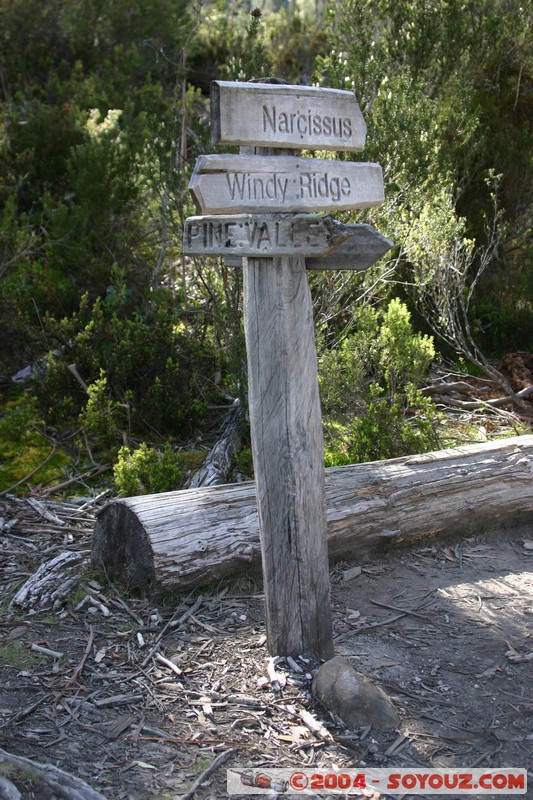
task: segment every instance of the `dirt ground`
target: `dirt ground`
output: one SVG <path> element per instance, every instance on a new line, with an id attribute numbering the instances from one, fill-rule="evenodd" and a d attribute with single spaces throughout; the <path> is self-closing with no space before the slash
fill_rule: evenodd
<path id="1" fill-rule="evenodd" d="M 533 797 L 533 527 L 446 541 L 432 541 L 373 557 L 371 561 L 338 564 L 331 573 L 336 652 L 388 692 L 400 714 L 402 723 L 397 731 L 349 730 L 318 706 L 310 694 L 310 679 L 316 665 L 301 659 L 276 663 L 282 686 L 268 676 L 261 584 L 243 579 L 200 592 L 150 603 L 130 598 L 95 576 L 86 576 L 65 607 L 38 613 L 7 613 L 14 592 L 41 563 L 66 550 L 89 550 L 94 508 L 89 504 L 46 504 L 51 520 L 25 499 L 0 498 L 0 531 L 3 616 L 0 625 L 0 747 L 9 753 L 56 766 L 79 777 L 110 800 L 225 799 L 227 769 L 239 767 L 255 772 L 274 767 L 359 768 L 456 767 L 527 768 Z M 0 761 L 0 775 L 9 773 L 25 799 L 50 800 L 57 795 L 34 774 L 10 772 Z M 30 649 L 35 646 L 57 652 L 53 655 Z"/>

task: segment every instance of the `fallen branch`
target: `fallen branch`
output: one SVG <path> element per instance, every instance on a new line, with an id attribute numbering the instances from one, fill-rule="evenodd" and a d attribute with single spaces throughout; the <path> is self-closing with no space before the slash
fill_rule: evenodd
<path id="1" fill-rule="evenodd" d="M 313 716 L 310 712 L 303 708 L 301 708 L 296 712 L 300 718 L 313 734 L 323 741 L 331 744 L 334 740 L 332 735 L 322 723 Z"/>
<path id="2" fill-rule="evenodd" d="M 80 475 L 71 478 L 58 484 L 56 484 L 41 490 L 39 494 L 43 496 L 62 490 L 76 483 L 79 483 L 97 476 L 111 469 L 113 465 L 109 464 L 99 465 L 92 469 Z"/>
<path id="3" fill-rule="evenodd" d="M 210 776 L 221 766 L 226 762 L 235 751 L 234 749 L 229 749 L 218 755 L 214 760 L 198 777 L 194 782 L 189 790 L 184 794 L 176 797 L 175 800 L 190 800 L 203 783 L 205 783 Z"/>
<path id="4" fill-rule="evenodd" d="M 418 610 L 401 608 L 393 605 L 388 604 L 369 598 L 370 602 L 377 606 L 401 613 L 419 618 L 433 626 L 439 628 L 446 632 L 446 628 L 427 615 L 421 614 Z"/>
<path id="5" fill-rule="evenodd" d="M 51 522 L 61 527 L 65 526 L 65 522 L 55 514 L 54 514 L 45 508 L 46 507 L 36 499 L 31 497 L 27 499 L 27 503 L 41 516 Z"/>
<path id="6" fill-rule="evenodd" d="M 198 610 L 203 601 L 203 596 L 199 595 L 191 607 L 181 614 L 179 618 L 176 621 L 176 616 L 180 609 L 177 610 L 161 630 L 158 635 L 154 644 L 140 666 L 144 669 L 147 666 L 151 658 L 156 653 L 167 630 L 180 626 L 181 624 Z"/>
<path id="7" fill-rule="evenodd" d="M 31 646 L 31 650 L 40 654 L 45 655 L 54 659 L 57 660 L 61 659 L 65 655 L 63 652 L 51 650 L 52 649 L 33 643 Z"/>
<path id="8" fill-rule="evenodd" d="M 421 389 L 421 393 L 425 395 L 440 395 L 444 393 L 446 394 L 454 392 L 470 395 L 476 391 L 478 392 L 482 391 L 485 392 L 490 391 L 490 386 L 478 387 L 474 387 L 466 381 L 459 380 L 459 381 L 448 382 L 442 381 L 426 386 Z"/>
<path id="9" fill-rule="evenodd" d="M 159 662 L 164 665 L 174 673 L 178 676 L 180 676 L 184 673 L 182 671 L 175 663 L 163 656 L 159 653 L 155 653 L 155 659 Z"/>
<path id="10" fill-rule="evenodd" d="M 50 764 L 42 764 L 24 757 L 13 755 L 0 748 L 0 762 L 6 762 L 21 771 L 20 781 L 27 785 L 29 777 L 33 783 L 37 781 L 43 784 L 60 798 L 64 800 L 106 800 L 105 796 L 91 787 L 81 779 Z M 10 770 L 10 781 L 12 785 L 17 783 L 17 773 Z M 16 798 L 16 793 L 11 795 Z"/>
<path id="11" fill-rule="evenodd" d="M 432 394 L 434 402 L 452 405 L 452 406 L 467 410 L 471 410 L 484 407 L 498 408 L 502 406 L 513 404 L 516 397 L 526 398 L 533 395 L 533 386 L 527 387 L 519 391 L 513 396 L 506 396 L 484 400 L 480 398 L 475 398 L 468 401 L 450 397 L 448 396 L 448 392 L 459 391 L 455 389 L 451 389 L 451 385 L 441 384 L 443 385 L 434 385 L 423 390 L 424 394 Z M 533 417 L 533 406 L 527 412 L 527 416 Z M 477 391 L 470 386 L 470 395 Z M 441 394 L 444 390 L 445 394 Z"/>
<path id="12" fill-rule="evenodd" d="M 51 451 L 47 456 L 38 466 L 25 476 L 16 483 L 7 489 L 0 492 L 0 497 L 6 496 L 20 486 L 25 483 L 29 480 L 43 468 L 48 464 L 55 454 L 57 450 L 57 446 L 54 444 Z"/>
<path id="13" fill-rule="evenodd" d="M 85 650 L 81 659 L 74 671 L 72 675 L 68 680 L 65 685 L 65 690 L 71 687 L 78 678 L 82 671 L 86 661 L 92 650 L 95 634 L 93 629 L 91 626 L 89 633 L 87 644 Z"/>
<path id="14" fill-rule="evenodd" d="M 41 565 L 36 573 L 29 578 L 13 597 L 9 606 L 9 612 L 19 609 L 27 611 L 37 609 L 41 610 L 54 609 L 61 606 L 79 584 L 83 567 L 89 562 L 86 552 L 72 551 L 66 551 Z"/>
<path id="15" fill-rule="evenodd" d="M 202 466 L 193 476 L 189 484 L 189 488 L 196 488 L 203 486 L 221 485 L 227 482 L 231 469 L 233 457 L 240 447 L 240 431 L 242 411 L 240 402 L 237 398 L 234 402 L 231 410 L 225 419 L 221 435 L 209 453 Z"/>

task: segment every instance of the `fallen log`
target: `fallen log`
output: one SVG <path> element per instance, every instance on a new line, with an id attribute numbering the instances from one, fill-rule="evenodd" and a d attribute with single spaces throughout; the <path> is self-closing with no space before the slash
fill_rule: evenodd
<path id="1" fill-rule="evenodd" d="M 326 469 L 326 495 L 329 561 L 356 559 L 373 551 L 431 536 L 475 533 L 523 524 L 533 520 L 533 434 L 385 461 Z M 260 548 L 254 483 L 246 483 L 194 489 L 114 500 L 98 513 L 93 537 L 92 562 L 94 567 L 126 582 L 130 590 L 149 595 L 172 589 L 184 589 L 240 574 L 260 570 Z"/>

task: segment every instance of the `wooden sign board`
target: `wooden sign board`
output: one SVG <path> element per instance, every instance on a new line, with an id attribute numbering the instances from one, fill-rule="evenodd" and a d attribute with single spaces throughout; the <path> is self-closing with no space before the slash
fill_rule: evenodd
<path id="1" fill-rule="evenodd" d="M 384 191 L 382 171 L 380 164 L 313 159 L 289 156 L 207 155 L 198 158 L 189 186 L 198 208 L 202 213 L 225 214 L 280 211 L 285 212 L 352 210 L 382 205 L 384 198 Z"/>
<path id="2" fill-rule="evenodd" d="M 216 81 L 211 84 L 211 110 L 212 140 L 214 144 L 277 147 L 299 149 L 358 151 L 364 149 L 366 126 L 354 94 L 348 91 L 304 86 Z"/>
<path id="3" fill-rule="evenodd" d="M 382 257 L 393 245 L 392 241 L 378 233 L 372 226 L 365 224 L 345 224 L 343 227 L 344 233 L 349 235 L 341 243 L 326 253 L 319 256 L 305 257 L 305 265 L 307 270 L 343 270 L 362 271 L 367 269 Z M 242 267 L 242 258 L 229 256 L 224 259 L 227 267 Z"/>
<path id="4" fill-rule="evenodd" d="M 295 256 L 321 256 L 342 243 L 350 235 L 349 227 L 328 216 L 297 214 L 271 214 L 249 215 L 222 215 L 189 217 L 185 223 L 183 245 L 185 255 L 217 256 L 221 255 L 253 257 L 290 255 Z"/>
<path id="5" fill-rule="evenodd" d="M 379 233 L 371 225 L 363 224 L 348 224 L 344 227 L 350 234 L 339 246 L 330 252 L 317 257 L 306 258 L 306 270 L 347 270 L 362 271 L 367 269 L 371 266 L 393 247 L 393 242 Z"/>

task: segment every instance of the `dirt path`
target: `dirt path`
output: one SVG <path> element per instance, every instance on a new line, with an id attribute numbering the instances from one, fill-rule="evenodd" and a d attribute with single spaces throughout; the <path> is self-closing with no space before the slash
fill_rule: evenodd
<path id="1" fill-rule="evenodd" d="M 533 527 L 481 537 L 425 544 L 380 556 L 366 563 L 339 564 L 332 573 L 336 651 L 389 692 L 401 715 L 401 729 L 385 734 L 347 729 L 316 706 L 308 690 L 314 665 L 301 659 L 276 665 L 286 678 L 285 687 L 272 683 L 268 677 L 261 586 L 251 580 L 208 588 L 204 593 L 166 599 L 158 604 L 134 600 L 94 578 L 85 580 L 66 609 L 9 618 L 5 612 L 15 588 L 45 560 L 64 550 L 89 548 L 93 510 L 51 509 L 64 525 L 46 519 L 23 500 L 0 500 L 0 531 L 3 616 L 0 627 L 0 748 L 42 763 L 51 763 L 80 777 L 111 800 L 161 800 L 185 796 L 203 800 L 224 798 L 228 766 L 264 771 L 271 767 L 505 767 L 528 768 L 533 798 Z M 30 774 L 17 777 L 22 797 L 51 800 L 53 794 Z M 185 794 L 212 763 L 217 767 L 193 795 Z M 326 726 L 329 735 L 311 730 L 305 710 Z M 63 654 L 59 659 L 31 649 L 33 644 Z"/>

